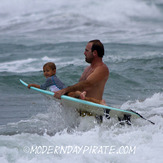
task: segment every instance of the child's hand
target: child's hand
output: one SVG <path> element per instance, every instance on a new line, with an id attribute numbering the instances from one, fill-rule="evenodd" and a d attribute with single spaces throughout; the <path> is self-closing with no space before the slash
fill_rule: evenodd
<path id="1" fill-rule="evenodd" d="M 28 84 L 28 88 L 31 89 L 29 88 L 33 85 L 32 84 Z"/>
<path id="2" fill-rule="evenodd" d="M 28 85 L 29 90 L 31 86 L 32 87 L 40 88 L 40 85 L 34 84 L 28 84 Z"/>

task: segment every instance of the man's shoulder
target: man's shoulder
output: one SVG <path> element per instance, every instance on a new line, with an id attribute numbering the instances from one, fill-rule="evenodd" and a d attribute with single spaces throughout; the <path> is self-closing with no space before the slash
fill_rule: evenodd
<path id="1" fill-rule="evenodd" d="M 109 73 L 109 69 L 108 66 L 104 63 L 103 63 L 96 68 L 100 71 L 108 71 Z"/>
<path id="2" fill-rule="evenodd" d="M 107 65 L 105 63 L 104 65 L 104 69 L 106 69 L 109 73 L 109 69 Z"/>
<path id="3" fill-rule="evenodd" d="M 108 78 L 109 74 L 109 69 L 106 64 L 102 63 L 104 64 L 101 64 L 101 65 L 97 67 L 95 71 L 96 71 L 96 76 L 98 73 L 98 76 L 103 76 L 103 78 Z"/>

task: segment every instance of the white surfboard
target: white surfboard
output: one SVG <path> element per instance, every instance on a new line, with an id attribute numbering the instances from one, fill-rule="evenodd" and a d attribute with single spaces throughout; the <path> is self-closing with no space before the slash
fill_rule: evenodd
<path id="1" fill-rule="evenodd" d="M 74 108 L 79 112 L 82 112 L 89 113 L 94 116 L 103 116 L 103 115 L 107 116 L 108 119 L 114 117 L 119 119 L 117 120 L 125 121 L 129 121 L 136 118 L 142 118 L 152 123 L 151 121 L 146 119 L 139 114 L 131 110 L 129 111 L 115 108 L 99 104 L 91 102 L 84 100 L 71 97 L 64 95 L 62 95 L 61 98 L 61 102 L 64 106 Z M 47 90 L 43 90 L 38 88 L 32 87 L 29 88 L 38 92 L 52 96 L 54 96 L 54 92 L 49 91 Z M 23 85 L 27 87 L 28 85 L 27 83 L 20 79 L 20 81 Z"/>

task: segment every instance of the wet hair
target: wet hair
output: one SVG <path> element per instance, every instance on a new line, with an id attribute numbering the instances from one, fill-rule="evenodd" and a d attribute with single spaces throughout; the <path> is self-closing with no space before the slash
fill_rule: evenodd
<path id="1" fill-rule="evenodd" d="M 56 65 L 52 62 L 46 62 L 48 63 L 44 64 L 43 69 L 47 66 L 48 66 L 53 70 L 57 69 L 56 68 Z"/>
<path id="2" fill-rule="evenodd" d="M 88 42 L 91 43 L 92 43 L 92 50 L 91 48 L 92 52 L 95 50 L 97 51 L 98 55 L 98 56 L 102 58 L 104 55 L 104 48 L 103 44 L 99 41 L 101 40 L 92 40 Z"/>

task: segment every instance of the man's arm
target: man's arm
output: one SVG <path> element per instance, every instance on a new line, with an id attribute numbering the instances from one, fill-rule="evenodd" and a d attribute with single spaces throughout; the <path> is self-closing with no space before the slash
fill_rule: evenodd
<path id="1" fill-rule="evenodd" d="M 70 92 L 74 92 L 78 90 L 78 91 L 82 91 L 86 89 L 85 88 L 89 87 L 90 85 L 89 81 L 85 80 L 86 81 L 82 81 L 74 85 L 68 87 L 56 92 L 55 93 L 54 97 L 57 98 L 59 98 L 60 99 L 62 95 L 66 94 Z"/>
<path id="2" fill-rule="evenodd" d="M 94 71 L 94 72 L 91 73 L 85 81 L 81 81 L 78 83 L 72 86 L 70 86 L 59 91 L 55 92 L 55 93 L 54 97 L 59 98 L 61 98 L 61 95 L 63 95 L 70 92 L 79 91 L 88 91 L 92 86 L 96 86 L 99 82 L 103 80 L 107 80 L 109 73 L 108 68 L 105 66 L 101 66 L 97 67 Z"/>

